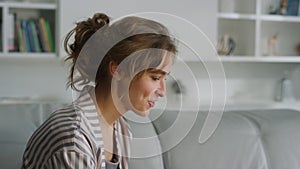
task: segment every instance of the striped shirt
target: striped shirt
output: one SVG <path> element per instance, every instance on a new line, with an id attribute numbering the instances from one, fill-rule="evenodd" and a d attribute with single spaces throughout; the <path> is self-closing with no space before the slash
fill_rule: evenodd
<path id="1" fill-rule="evenodd" d="M 40 169 L 48 168 L 54 169 L 58 168 L 91 169 L 98 169 L 113 168 L 128 169 L 129 145 L 129 138 L 132 136 L 128 125 L 124 117 L 120 117 L 114 124 L 114 135 L 115 149 L 117 149 L 117 163 L 112 163 L 105 160 L 104 152 L 104 148 L 101 129 L 96 108 L 92 98 L 94 92 L 94 88 L 90 86 L 84 88 L 83 92 L 73 104 L 65 107 L 54 112 L 32 135 L 27 144 L 23 157 L 22 168 L 27 169 L 35 168 Z"/>

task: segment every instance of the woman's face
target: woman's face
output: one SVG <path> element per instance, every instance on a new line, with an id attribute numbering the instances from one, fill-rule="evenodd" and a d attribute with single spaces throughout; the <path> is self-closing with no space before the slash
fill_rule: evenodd
<path id="1" fill-rule="evenodd" d="M 141 116 L 145 116 L 148 115 L 150 108 L 154 107 L 156 102 L 157 101 L 159 97 L 164 97 L 166 93 L 166 87 L 165 80 L 167 75 L 169 74 L 171 66 L 171 63 L 170 63 L 161 69 L 153 69 L 149 70 L 144 73 L 139 77 L 135 78 L 134 79 L 131 83 L 129 89 L 129 95 L 131 103 L 132 106 L 135 113 Z"/>

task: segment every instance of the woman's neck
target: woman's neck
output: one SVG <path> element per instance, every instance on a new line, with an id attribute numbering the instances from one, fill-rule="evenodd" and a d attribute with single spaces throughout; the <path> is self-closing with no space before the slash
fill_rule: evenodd
<path id="1" fill-rule="evenodd" d="M 106 121 L 108 125 L 113 125 L 113 124 L 121 115 L 121 114 L 117 109 L 114 103 L 111 95 L 109 95 L 109 96 L 104 99 L 105 98 L 96 97 L 98 109 L 98 114 L 100 118 L 104 118 L 105 119 L 102 119 Z"/>

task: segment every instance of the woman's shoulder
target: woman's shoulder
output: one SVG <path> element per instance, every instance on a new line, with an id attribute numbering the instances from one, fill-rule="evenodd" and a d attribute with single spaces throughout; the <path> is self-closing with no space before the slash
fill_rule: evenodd
<path id="1" fill-rule="evenodd" d="M 73 105 L 69 105 L 59 109 L 53 112 L 43 124 L 37 128 L 30 138 L 28 142 L 24 153 L 23 160 L 32 161 L 36 160 L 36 161 L 40 162 L 48 159 L 59 152 L 67 152 L 72 151 L 87 154 L 91 154 L 90 149 L 89 142 L 84 140 L 85 137 L 82 131 L 81 122 L 82 114 L 80 109 Z"/>
<path id="2" fill-rule="evenodd" d="M 31 139 L 34 139 L 33 142 L 40 142 L 49 141 L 53 139 L 61 140 L 58 137 L 75 134 L 74 133 L 80 125 L 81 117 L 81 115 L 80 110 L 75 107 L 71 105 L 69 105 L 62 108 L 57 109 L 57 110 L 50 114 L 50 116 L 37 128 L 33 134 Z"/>
<path id="3" fill-rule="evenodd" d="M 79 120 L 81 116 L 82 109 L 78 106 L 75 104 L 69 104 L 64 107 L 57 109 L 52 113 L 50 115 L 48 119 L 49 121 L 50 119 L 53 120 L 57 119 L 59 120 L 63 119 L 67 119 L 75 121 Z"/>

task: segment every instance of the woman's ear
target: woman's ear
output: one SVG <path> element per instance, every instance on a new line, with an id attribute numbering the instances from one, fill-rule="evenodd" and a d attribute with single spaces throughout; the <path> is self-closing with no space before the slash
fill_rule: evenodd
<path id="1" fill-rule="evenodd" d="M 109 62 L 109 67 L 110 75 L 117 80 L 120 80 L 121 77 L 120 76 L 118 72 L 117 73 L 118 64 L 116 62 L 112 61 Z"/>

